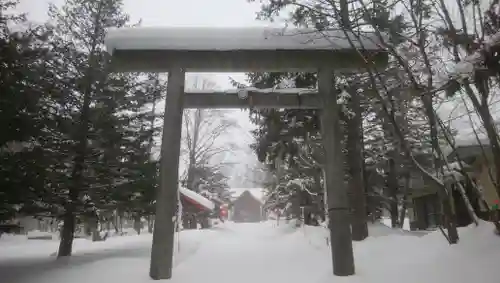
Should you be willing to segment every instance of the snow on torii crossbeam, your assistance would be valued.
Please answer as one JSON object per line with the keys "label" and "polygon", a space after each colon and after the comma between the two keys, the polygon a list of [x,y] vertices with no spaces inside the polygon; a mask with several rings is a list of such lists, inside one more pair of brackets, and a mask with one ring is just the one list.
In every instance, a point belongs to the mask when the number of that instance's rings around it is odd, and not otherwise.
{"label": "snow on torii crossbeam", "polygon": [[[182,68],[187,72],[236,72],[259,71],[310,71],[315,72],[320,68],[334,68],[338,71],[344,69],[351,70],[356,67],[363,67],[365,63],[360,53],[372,62],[385,64],[387,60],[387,53],[381,52],[376,35],[370,33],[351,35],[350,37],[358,50],[352,48],[343,31],[337,30],[318,33],[313,30],[300,29],[262,28],[194,28],[190,27],[176,28],[149,28],[123,28],[109,30],[106,39],[106,46],[113,56],[112,68],[116,71],[126,72],[130,71],[157,72],[166,72],[174,68]],[[361,37],[361,41],[355,38]]]}
{"label": "snow on torii crossbeam", "polygon": [[[225,107],[323,108],[321,121],[326,160],[325,169],[325,187],[328,205],[333,271],[335,275],[345,276],[354,274],[354,262],[352,249],[347,190],[344,181],[341,141],[342,134],[339,122],[339,108],[337,104],[337,91],[333,85],[334,71],[351,71],[362,68],[368,62],[375,65],[386,65],[388,54],[378,45],[378,36],[371,34],[346,34],[341,31],[314,32],[313,30],[249,28],[122,28],[109,30],[106,39],[107,50],[112,54],[111,69],[116,72],[168,72],[168,79],[162,141],[161,182],[157,197],[150,275],[153,279],[169,279],[172,275],[173,243],[175,225],[173,221],[176,211],[182,115],[184,107],[216,108]],[[318,91],[303,96],[299,93],[267,92],[252,90],[230,94],[220,99],[217,92],[184,94],[185,72],[242,72],[246,71],[301,71],[318,72]]]}

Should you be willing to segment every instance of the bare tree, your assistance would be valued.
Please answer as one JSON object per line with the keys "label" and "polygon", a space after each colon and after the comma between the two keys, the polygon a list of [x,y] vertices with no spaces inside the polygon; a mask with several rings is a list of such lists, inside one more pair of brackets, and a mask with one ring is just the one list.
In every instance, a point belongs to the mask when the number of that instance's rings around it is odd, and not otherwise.
{"label": "bare tree", "polygon": [[[183,117],[184,126],[183,141],[183,153],[187,168],[183,175],[183,179],[187,188],[198,192],[199,188],[201,175],[196,172],[201,172],[206,166],[210,166],[213,172],[221,171],[225,165],[224,156],[238,149],[238,147],[230,138],[229,133],[233,130],[238,129],[239,125],[235,119],[231,117],[229,112],[225,110],[215,109],[185,109]],[[196,77],[191,87],[200,90],[209,90],[215,88],[216,84],[210,80]],[[224,162],[218,162],[221,158]]]}

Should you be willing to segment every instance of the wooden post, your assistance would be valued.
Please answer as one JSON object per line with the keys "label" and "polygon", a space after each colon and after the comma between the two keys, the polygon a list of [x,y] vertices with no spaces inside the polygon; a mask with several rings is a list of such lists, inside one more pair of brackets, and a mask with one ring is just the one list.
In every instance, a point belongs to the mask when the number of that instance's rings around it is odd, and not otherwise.
{"label": "wooden post", "polygon": [[155,280],[166,279],[170,279],[172,275],[174,244],[175,223],[178,189],[178,174],[183,110],[185,74],[183,70],[179,69],[174,69],[169,71],[165,107],[161,153],[160,186],[157,193],[156,202],[156,213],[154,226],[150,268],[150,277]]}
{"label": "wooden post", "polygon": [[325,189],[327,197],[331,249],[333,270],[333,274],[339,276],[346,276],[353,275],[355,272],[350,221],[349,204],[347,192],[347,187],[344,181],[344,170],[343,155],[341,141],[343,137],[339,119],[339,113],[340,109],[337,103],[337,92],[334,85],[334,74],[332,69],[320,69],[318,73],[318,89],[323,101],[323,108],[321,116],[321,121],[322,135],[325,152],[326,160],[324,168],[325,184]]}

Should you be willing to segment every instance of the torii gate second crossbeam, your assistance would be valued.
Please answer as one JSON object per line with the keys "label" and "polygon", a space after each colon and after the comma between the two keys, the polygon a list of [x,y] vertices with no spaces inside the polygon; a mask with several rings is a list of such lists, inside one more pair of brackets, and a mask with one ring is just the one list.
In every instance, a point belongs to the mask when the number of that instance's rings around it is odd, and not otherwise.
{"label": "torii gate second crossbeam", "polygon": [[[339,107],[337,103],[337,92],[333,83],[334,71],[353,71],[364,67],[367,61],[377,65],[387,65],[388,54],[379,45],[378,37],[373,34],[356,35],[337,31],[317,32],[313,30],[245,28],[122,28],[108,31],[106,42],[108,50],[112,55],[112,69],[117,72],[168,72],[168,80],[161,151],[161,184],[157,195],[155,223],[151,258],[150,275],[153,279],[168,279],[172,277],[174,226],[172,219],[175,213],[178,184],[178,173],[183,109],[187,106],[205,108],[252,107],[281,108],[313,108],[322,107],[321,123],[326,163],[324,168],[330,230],[333,274],[346,277],[355,273],[351,237],[347,191],[344,181],[341,141],[342,134],[339,122]],[[208,72],[287,71],[318,72],[318,89],[316,94],[310,93],[306,95],[274,92],[266,94],[258,91],[222,96],[212,93],[198,93],[184,94],[185,72]]]}
{"label": "torii gate second crossbeam", "polygon": [[198,108],[202,109],[209,108],[264,108],[280,108],[303,109],[318,109],[322,108],[322,101],[316,89],[265,89],[246,88],[240,89],[222,91],[186,91],[184,95],[184,109]]}

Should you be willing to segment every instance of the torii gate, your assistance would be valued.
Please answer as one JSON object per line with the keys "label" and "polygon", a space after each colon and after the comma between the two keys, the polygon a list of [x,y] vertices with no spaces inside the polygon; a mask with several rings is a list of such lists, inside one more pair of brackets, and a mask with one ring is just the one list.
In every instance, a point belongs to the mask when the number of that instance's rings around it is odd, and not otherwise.
{"label": "torii gate", "polygon": [[[161,151],[161,184],[157,195],[156,212],[150,270],[150,276],[154,279],[168,279],[172,277],[172,266],[175,224],[172,219],[175,215],[178,185],[178,174],[183,108],[306,108],[323,109],[321,118],[323,143],[325,148],[326,162],[324,171],[327,197],[333,270],[334,275],[345,276],[354,274],[354,263],[350,228],[347,190],[344,180],[341,140],[342,134],[339,122],[339,108],[337,104],[337,94],[333,81],[335,71],[362,69],[367,60],[376,65],[386,65],[388,56],[378,43],[377,36],[370,34],[350,36],[350,41],[342,31],[317,32],[312,30],[253,28],[121,28],[108,31],[105,44],[112,55],[112,70],[118,72],[168,72],[168,80]],[[245,72],[249,71],[301,71],[318,72],[318,90],[302,92],[297,90],[266,91],[258,90],[245,90],[232,92],[184,93],[185,72]]]}

